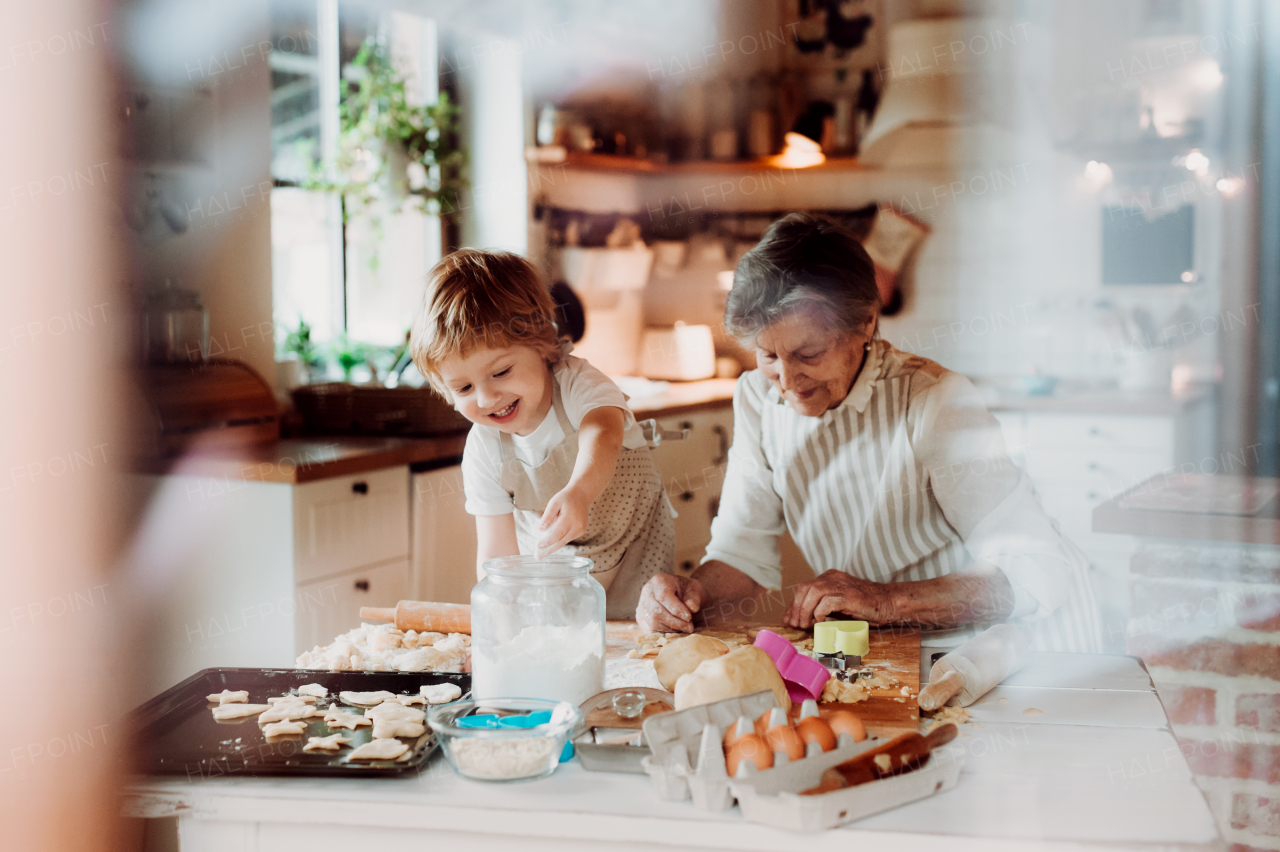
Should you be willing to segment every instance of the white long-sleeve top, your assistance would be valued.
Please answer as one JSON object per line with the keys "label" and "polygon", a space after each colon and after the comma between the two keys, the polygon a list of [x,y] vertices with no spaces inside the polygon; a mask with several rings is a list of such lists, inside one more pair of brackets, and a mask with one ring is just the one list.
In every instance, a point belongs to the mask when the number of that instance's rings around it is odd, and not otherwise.
{"label": "white long-sleeve top", "polygon": [[994,565],[1005,573],[1016,595],[1012,619],[1025,623],[1040,650],[1099,651],[1098,617],[1087,575],[1088,561],[1045,513],[1028,477],[1007,456],[1000,427],[969,380],[929,360],[894,349],[887,341],[873,340],[858,378],[842,403],[817,418],[796,413],[758,370],[741,376],[734,393],[734,432],[720,505],[704,561],[718,560],[738,569],[769,590],[781,586],[780,535],[787,529],[817,575],[834,568],[877,583],[922,580]]}

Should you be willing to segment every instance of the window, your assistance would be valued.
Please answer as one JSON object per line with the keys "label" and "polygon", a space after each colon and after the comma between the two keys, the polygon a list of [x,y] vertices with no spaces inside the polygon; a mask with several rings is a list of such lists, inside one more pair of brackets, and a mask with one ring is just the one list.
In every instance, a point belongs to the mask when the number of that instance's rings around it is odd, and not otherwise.
{"label": "window", "polygon": [[273,313],[281,338],[304,321],[310,326],[313,343],[323,344],[345,334],[352,340],[391,348],[404,342],[427,270],[441,257],[440,219],[399,200],[394,192],[362,209],[344,209],[340,194],[308,188],[316,161],[333,161],[340,144],[342,81],[358,79],[363,70],[352,63],[366,39],[375,38],[388,48],[394,68],[405,77],[408,95],[419,103],[433,103],[437,96],[435,31],[433,21],[402,12],[380,15],[358,5],[329,0],[272,0],[272,168]]}

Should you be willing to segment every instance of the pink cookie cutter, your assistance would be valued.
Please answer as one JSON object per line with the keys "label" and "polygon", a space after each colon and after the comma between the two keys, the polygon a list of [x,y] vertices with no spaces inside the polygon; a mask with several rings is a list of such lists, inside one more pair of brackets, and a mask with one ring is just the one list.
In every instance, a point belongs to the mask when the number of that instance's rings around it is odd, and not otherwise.
{"label": "pink cookie cutter", "polygon": [[796,702],[820,698],[824,687],[831,673],[820,663],[797,652],[792,643],[777,633],[767,630],[760,630],[754,642],[755,646],[769,655],[787,686],[790,698]]}

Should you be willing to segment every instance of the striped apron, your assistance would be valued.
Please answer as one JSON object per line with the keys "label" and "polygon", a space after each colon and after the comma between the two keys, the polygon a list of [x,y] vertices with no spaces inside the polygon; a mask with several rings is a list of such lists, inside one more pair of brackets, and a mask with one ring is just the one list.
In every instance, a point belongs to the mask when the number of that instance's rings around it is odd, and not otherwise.
{"label": "striped apron", "polygon": [[[960,572],[974,560],[959,533],[946,518],[934,495],[929,471],[913,453],[906,414],[912,373],[906,371],[874,382],[867,404],[859,411],[855,405],[842,405],[818,417],[800,415],[784,403],[763,406],[760,441],[772,472],[773,488],[781,496],[786,527],[816,575],[835,568],[880,583],[925,580]],[[1047,618],[1018,620],[1031,634],[1037,651],[1100,652],[1099,614],[1087,576],[1088,558],[1062,535],[1057,523],[1050,521],[1070,559],[1070,598]],[[925,644],[953,647],[991,625],[985,623],[960,630],[929,632]],[[1018,492],[1039,501],[1026,475],[1005,456],[1001,460],[1019,474]],[[882,340],[863,368],[880,370],[881,355],[892,349]]]}

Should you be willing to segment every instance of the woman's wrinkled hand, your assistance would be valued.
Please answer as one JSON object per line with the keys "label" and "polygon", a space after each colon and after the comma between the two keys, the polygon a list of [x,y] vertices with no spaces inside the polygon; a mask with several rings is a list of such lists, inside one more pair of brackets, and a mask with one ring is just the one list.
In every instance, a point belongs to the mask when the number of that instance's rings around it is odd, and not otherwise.
{"label": "woman's wrinkled hand", "polygon": [[636,619],[640,626],[649,632],[675,632],[690,633],[694,630],[693,617],[702,607],[706,601],[705,589],[695,580],[668,574],[658,574],[649,580],[642,590],[636,612]]}
{"label": "woman's wrinkled hand", "polygon": [[835,612],[875,625],[893,623],[893,608],[888,586],[862,579],[838,570],[829,570],[816,578],[797,587],[795,597],[784,615],[784,623],[792,628],[807,629]]}

